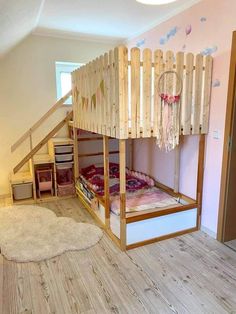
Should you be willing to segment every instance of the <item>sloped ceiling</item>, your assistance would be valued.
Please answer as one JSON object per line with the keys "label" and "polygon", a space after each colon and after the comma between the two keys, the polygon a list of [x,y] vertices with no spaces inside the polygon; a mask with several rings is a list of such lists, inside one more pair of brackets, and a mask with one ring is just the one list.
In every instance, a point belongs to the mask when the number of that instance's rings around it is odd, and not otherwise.
{"label": "sloped ceiling", "polygon": [[150,6],[144,5],[133,0],[0,0],[0,56],[7,52],[26,36],[31,33],[51,36],[83,39],[90,40],[114,42],[120,42],[132,37],[158,24],[202,0],[179,0],[168,5],[156,6]]}
{"label": "sloped ceiling", "polygon": [[41,13],[43,2],[42,0],[0,0],[0,56],[7,52],[25,37],[33,31],[38,23],[39,17]]}

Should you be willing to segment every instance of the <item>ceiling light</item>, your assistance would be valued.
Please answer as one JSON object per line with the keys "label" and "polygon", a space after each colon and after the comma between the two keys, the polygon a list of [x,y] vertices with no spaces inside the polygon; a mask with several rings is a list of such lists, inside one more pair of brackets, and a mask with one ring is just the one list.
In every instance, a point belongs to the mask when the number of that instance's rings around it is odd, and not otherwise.
{"label": "ceiling light", "polygon": [[143,4],[152,5],[162,5],[171,3],[176,1],[178,0],[137,0],[135,1],[139,2]]}

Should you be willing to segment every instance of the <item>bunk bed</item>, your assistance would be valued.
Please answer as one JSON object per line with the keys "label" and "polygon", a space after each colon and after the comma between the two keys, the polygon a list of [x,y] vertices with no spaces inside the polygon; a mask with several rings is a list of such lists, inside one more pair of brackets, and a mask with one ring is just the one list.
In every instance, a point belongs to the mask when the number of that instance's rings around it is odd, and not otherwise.
{"label": "bunk bed", "polygon": [[[88,210],[120,248],[124,250],[197,230],[200,224],[203,180],[205,139],[208,129],[213,60],[211,56],[194,55],[190,53],[186,54],[179,52],[175,54],[171,51],[164,53],[159,49],[153,52],[149,49],[145,49],[141,52],[138,48],[132,48],[129,52],[126,47],[120,46],[83,66],[72,73],[73,122],[75,159],[75,174],[77,195]],[[173,189],[163,185],[152,178],[133,169],[131,163],[129,169],[126,164],[127,142],[140,138],[156,138],[157,144],[162,149],[175,151],[175,164],[174,185]],[[193,135],[199,135],[199,145],[196,199],[193,199],[179,192],[179,187],[181,139]],[[80,157],[87,156],[79,154],[79,141],[77,129],[99,134],[98,140],[103,140],[103,166],[90,165],[90,167],[79,169]],[[119,165],[109,163],[109,140],[116,138],[119,142],[119,151],[110,153],[119,153]],[[128,180],[135,181],[140,187],[139,191],[130,191]],[[117,167],[119,171],[115,175],[111,172],[112,167]],[[131,160],[136,157],[132,155]]]}

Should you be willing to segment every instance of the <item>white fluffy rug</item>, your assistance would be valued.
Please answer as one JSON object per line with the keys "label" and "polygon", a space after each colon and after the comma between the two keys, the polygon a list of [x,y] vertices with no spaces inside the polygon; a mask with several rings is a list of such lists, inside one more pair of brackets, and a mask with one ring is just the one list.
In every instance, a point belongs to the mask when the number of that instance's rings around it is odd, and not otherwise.
{"label": "white fluffy rug", "polygon": [[82,250],[90,247],[96,244],[101,238],[103,233],[102,233],[101,229],[94,225],[82,223],[76,223],[73,219],[64,217],[58,217],[49,209],[31,205],[22,205],[20,206],[16,206],[0,208],[0,244],[1,252],[7,259],[19,262],[40,261],[51,258],[71,250]]}

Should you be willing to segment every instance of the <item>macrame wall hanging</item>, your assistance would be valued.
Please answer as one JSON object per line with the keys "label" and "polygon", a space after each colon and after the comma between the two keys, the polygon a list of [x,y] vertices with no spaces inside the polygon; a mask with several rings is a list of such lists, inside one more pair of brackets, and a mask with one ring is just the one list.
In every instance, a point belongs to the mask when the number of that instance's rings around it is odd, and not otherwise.
{"label": "macrame wall hanging", "polygon": [[160,124],[156,142],[160,149],[164,150],[169,151],[173,150],[179,143],[180,125],[180,104],[182,88],[182,80],[176,71],[172,70],[169,70],[164,72],[160,75],[157,87],[159,96],[161,100]]}

